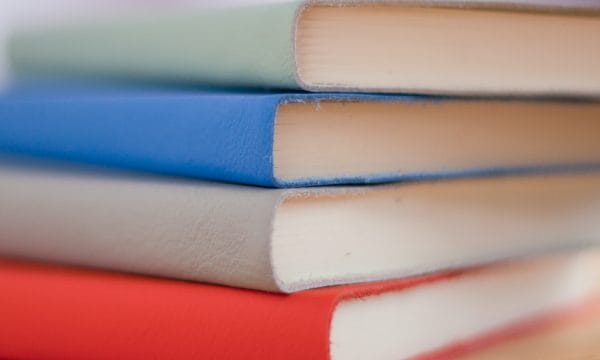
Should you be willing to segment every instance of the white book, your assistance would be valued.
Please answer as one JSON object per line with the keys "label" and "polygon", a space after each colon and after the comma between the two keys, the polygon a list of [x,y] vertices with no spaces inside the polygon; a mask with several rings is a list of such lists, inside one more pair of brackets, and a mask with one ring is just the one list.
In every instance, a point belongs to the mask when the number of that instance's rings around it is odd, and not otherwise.
{"label": "white book", "polygon": [[77,169],[19,166],[3,160],[0,169],[0,255],[80,265],[172,278],[280,292],[289,292],[329,285],[395,278],[592,244],[600,242],[600,172],[454,180],[359,187],[333,187],[294,189],[269,189],[235,185]]}

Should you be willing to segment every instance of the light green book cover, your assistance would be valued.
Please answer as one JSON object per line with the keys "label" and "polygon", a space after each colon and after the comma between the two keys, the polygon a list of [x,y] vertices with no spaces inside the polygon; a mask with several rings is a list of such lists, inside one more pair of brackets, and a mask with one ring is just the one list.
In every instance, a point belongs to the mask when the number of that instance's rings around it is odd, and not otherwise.
{"label": "light green book cover", "polygon": [[18,73],[88,74],[131,77],[232,86],[254,86],[284,88],[296,88],[293,52],[293,37],[294,23],[300,2],[293,2],[217,9],[199,10],[189,13],[177,13],[146,19],[106,21],[90,25],[76,25],[59,29],[18,34],[11,39],[10,46],[11,63]]}

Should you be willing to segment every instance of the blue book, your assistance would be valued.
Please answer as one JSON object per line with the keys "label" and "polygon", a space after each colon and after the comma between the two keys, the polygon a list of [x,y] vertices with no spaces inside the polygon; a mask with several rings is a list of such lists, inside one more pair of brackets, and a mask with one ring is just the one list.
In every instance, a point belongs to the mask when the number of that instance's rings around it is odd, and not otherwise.
{"label": "blue book", "polygon": [[160,88],[70,87],[18,87],[0,97],[0,151],[26,154],[229,182],[275,187],[378,183],[411,179],[502,173],[600,164],[600,103],[564,100],[439,98],[393,95],[285,92],[264,92]]}

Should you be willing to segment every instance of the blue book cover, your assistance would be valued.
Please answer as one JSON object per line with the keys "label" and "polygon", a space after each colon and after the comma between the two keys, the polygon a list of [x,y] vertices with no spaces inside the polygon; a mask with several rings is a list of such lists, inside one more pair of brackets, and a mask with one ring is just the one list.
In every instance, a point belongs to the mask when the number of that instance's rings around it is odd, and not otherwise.
{"label": "blue book cover", "polygon": [[0,96],[0,152],[25,154],[228,182],[274,187],[380,183],[400,180],[500,173],[596,165],[600,162],[600,104],[596,102],[517,100],[456,99],[391,95],[267,92],[158,88],[19,86]]}

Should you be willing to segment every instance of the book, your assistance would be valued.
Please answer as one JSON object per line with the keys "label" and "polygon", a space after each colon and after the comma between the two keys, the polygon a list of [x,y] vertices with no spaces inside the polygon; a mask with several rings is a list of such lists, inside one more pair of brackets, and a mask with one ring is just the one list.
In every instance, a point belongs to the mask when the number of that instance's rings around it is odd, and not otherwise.
{"label": "book", "polygon": [[103,22],[24,31],[15,35],[9,45],[13,68],[24,74],[42,73],[122,77],[200,84],[334,91],[479,94],[598,96],[600,92],[600,50],[597,44],[597,35],[600,30],[600,6],[593,1],[559,4],[555,1],[451,1],[393,2],[384,0],[364,2],[346,1],[292,1],[215,9],[192,9],[171,13],[163,11],[160,15],[107,20]]}
{"label": "book", "polygon": [[325,187],[281,190],[102,171],[94,169],[14,164],[4,161],[0,170],[0,255],[63,263],[179,279],[287,293],[323,286],[389,279],[549,252],[572,250],[600,243],[600,173],[596,172],[427,182],[365,187]]}
{"label": "book", "polygon": [[75,85],[37,84],[18,86],[0,98],[0,151],[32,154],[214,180],[273,187],[287,187],[344,184],[364,184],[416,179],[488,174],[498,174],[576,166],[600,166],[600,101],[558,101],[499,99],[456,99],[391,95],[345,94],[274,93],[185,89],[172,89],[168,87],[119,87],[112,84],[95,85]]}
{"label": "book", "polygon": [[532,329],[531,322],[541,322],[599,299],[593,289],[598,280],[587,271],[590,259],[583,255],[542,259],[388,282],[326,288],[285,295],[127,275],[0,260],[0,282],[3,288],[0,304],[3,312],[0,334],[0,356],[4,358],[124,358],[133,359],[164,358],[245,359],[393,359],[447,357],[506,337],[524,327]]}

